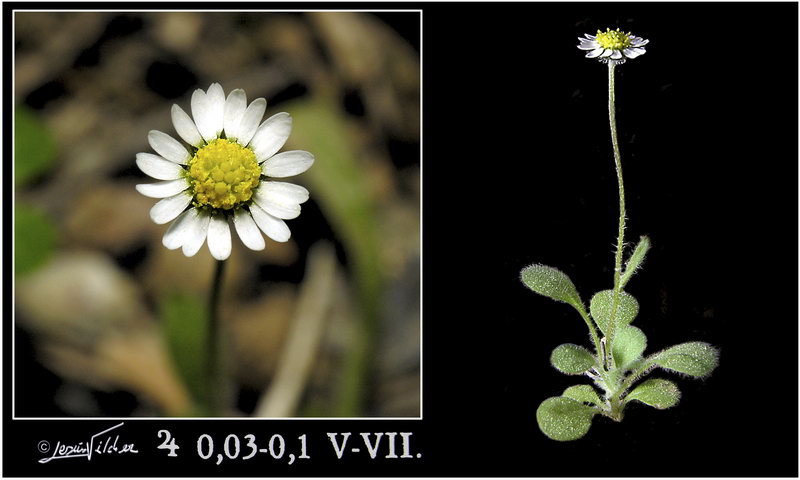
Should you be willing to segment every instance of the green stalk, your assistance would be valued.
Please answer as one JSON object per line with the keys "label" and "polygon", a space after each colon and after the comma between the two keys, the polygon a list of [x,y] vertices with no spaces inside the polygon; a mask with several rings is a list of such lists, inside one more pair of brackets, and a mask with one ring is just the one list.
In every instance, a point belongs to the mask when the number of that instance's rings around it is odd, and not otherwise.
{"label": "green stalk", "polygon": [[612,309],[607,328],[607,340],[606,361],[610,369],[614,367],[614,361],[612,351],[615,329],[615,322],[619,305],[619,300],[621,289],[621,281],[622,259],[624,244],[624,235],[626,215],[624,187],[620,152],[617,134],[615,104],[615,62],[609,60],[608,65],[609,98],[608,103],[610,130],[619,190],[619,214],[618,237],[614,273],[614,283]]}
{"label": "green stalk", "polygon": [[224,393],[220,353],[221,335],[219,325],[219,299],[222,287],[222,280],[226,262],[217,260],[209,300],[209,312],[207,364],[207,371],[208,387],[207,391],[209,408],[211,416],[219,416],[223,405]]}

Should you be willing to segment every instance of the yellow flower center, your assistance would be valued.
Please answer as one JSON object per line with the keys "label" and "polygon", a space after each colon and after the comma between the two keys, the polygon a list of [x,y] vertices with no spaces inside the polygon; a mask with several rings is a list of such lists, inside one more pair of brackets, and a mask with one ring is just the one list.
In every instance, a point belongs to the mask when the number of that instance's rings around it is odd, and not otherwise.
{"label": "yellow flower center", "polygon": [[597,31],[596,38],[597,43],[604,49],[619,50],[630,47],[631,43],[630,37],[631,33],[622,32],[618,27],[615,31],[607,28],[606,32]]}
{"label": "yellow flower center", "polygon": [[260,181],[261,170],[257,162],[253,151],[234,142],[224,139],[216,139],[199,149],[188,164],[188,174],[189,180],[194,190],[194,197],[198,207],[207,205],[219,209],[231,209],[251,198]]}

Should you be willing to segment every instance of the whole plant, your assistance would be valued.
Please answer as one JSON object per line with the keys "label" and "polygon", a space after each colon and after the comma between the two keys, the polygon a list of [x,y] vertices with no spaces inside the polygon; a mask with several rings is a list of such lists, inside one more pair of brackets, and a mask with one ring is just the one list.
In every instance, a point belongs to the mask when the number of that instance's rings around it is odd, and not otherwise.
{"label": "whole plant", "polygon": [[646,377],[657,368],[696,378],[706,378],[718,365],[719,350],[706,342],[696,341],[679,344],[645,356],[648,341],[643,331],[632,324],[639,312],[638,300],[624,290],[626,285],[641,268],[651,245],[648,237],[643,235],[624,263],[626,218],[625,197],[620,150],[617,136],[615,98],[615,68],[628,60],[642,56],[649,41],[617,29],[580,37],[578,48],[587,52],[585,57],[597,59],[608,66],[608,109],[611,140],[619,190],[619,218],[612,289],[599,291],[589,300],[588,311],[575,286],[566,274],[555,268],[539,264],[530,265],[521,271],[521,281],[536,293],[567,304],[575,308],[587,326],[593,343],[594,352],[578,344],[566,343],[555,348],[550,357],[551,365],[564,374],[587,376],[594,384],[580,384],[569,387],[561,395],[548,398],[541,403],[536,412],[537,422],[542,432],[552,440],[567,441],[579,439],[587,433],[595,416],[600,414],[617,422],[622,421],[627,407],[634,401],[659,409],[671,408],[679,402],[681,394],[673,380]]}

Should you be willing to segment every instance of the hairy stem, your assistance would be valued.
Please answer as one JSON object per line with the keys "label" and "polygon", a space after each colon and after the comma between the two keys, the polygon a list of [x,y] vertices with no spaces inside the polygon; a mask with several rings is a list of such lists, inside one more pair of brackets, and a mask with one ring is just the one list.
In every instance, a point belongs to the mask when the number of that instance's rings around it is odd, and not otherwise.
{"label": "hairy stem", "polygon": [[617,134],[615,104],[615,65],[614,61],[608,61],[608,70],[609,95],[608,100],[609,120],[613,150],[619,190],[619,218],[617,247],[615,260],[613,297],[611,314],[607,326],[607,347],[606,362],[610,369],[614,367],[613,355],[611,355],[615,332],[615,323],[619,305],[619,300],[621,289],[621,281],[622,259],[624,244],[624,236],[626,216],[624,187],[620,152]]}
{"label": "hairy stem", "polygon": [[641,366],[628,376],[627,376],[614,396],[618,397],[622,395],[631,387],[633,383],[643,375],[656,364],[654,359],[655,355],[652,355],[642,362]]}
{"label": "hairy stem", "polygon": [[610,409],[609,413],[609,417],[618,422],[622,420],[624,415],[625,403],[620,399],[618,395],[614,395],[609,401],[609,405]]}

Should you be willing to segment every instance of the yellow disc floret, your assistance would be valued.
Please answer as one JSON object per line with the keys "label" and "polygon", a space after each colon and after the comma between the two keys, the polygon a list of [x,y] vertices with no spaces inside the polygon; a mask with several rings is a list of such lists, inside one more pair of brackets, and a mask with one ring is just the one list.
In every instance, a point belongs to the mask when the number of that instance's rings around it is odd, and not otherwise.
{"label": "yellow disc floret", "polygon": [[188,164],[188,177],[194,191],[195,202],[200,206],[206,205],[218,209],[231,209],[251,198],[254,190],[259,184],[261,172],[253,151],[234,142],[224,139],[216,139],[199,149]]}
{"label": "yellow disc floret", "polygon": [[614,30],[607,28],[606,32],[597,31],[596,38],[597,43],[604,49],[617,50],[621,50],[631,46],[630,32],[627,33],[623,32],[618,28]]}

